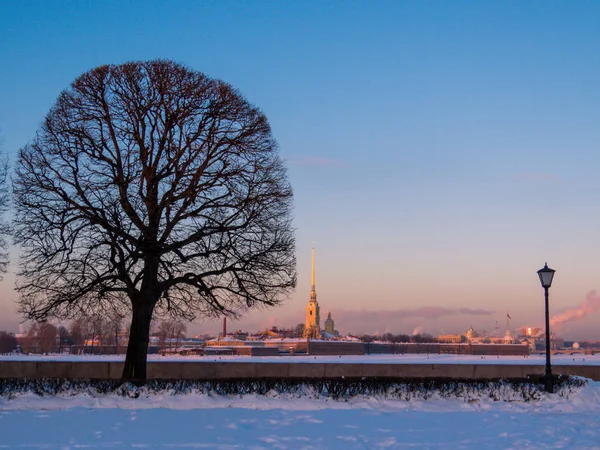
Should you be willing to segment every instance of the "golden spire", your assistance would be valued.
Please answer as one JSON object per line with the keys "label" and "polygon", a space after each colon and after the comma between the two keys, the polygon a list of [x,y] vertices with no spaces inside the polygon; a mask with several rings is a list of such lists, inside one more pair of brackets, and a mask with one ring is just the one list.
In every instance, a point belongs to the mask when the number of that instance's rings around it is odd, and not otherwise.
{"label": "golden spire", "polygon": [[312,248],[312,273],[311,284],[313,291],[315,287],[315,264],[314,247],[314,243],[313,241]]}

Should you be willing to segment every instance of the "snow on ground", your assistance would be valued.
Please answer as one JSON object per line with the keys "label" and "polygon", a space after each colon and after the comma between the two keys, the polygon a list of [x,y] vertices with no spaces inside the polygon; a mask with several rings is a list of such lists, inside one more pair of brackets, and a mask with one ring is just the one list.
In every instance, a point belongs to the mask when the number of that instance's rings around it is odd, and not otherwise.
{"label": "snow on ground", "polygon": [[[269,357],[233,356],[185,356],[171,355],[167,356],[155,355],[148,355],[148,361],[209,362],[248,362],[311,363],[341,363],[406,364],[500,364],[523,365],[545,365],[545,355],[515,356],[496,356],[489,355],[483,356],[467,355],[433,354],[406,354],[404,355],[374,355],[352,356],[312,356],[302,355]],[[17,355],[0,355],[0,361],[64,361],[68,362],[85,361],[124,361],[124,355]],[[564,354],[551,356],[552,364],[559,365],[600,365],[600,355],[568,355]]]}
{"label": "snow on ground", "polygon": [[487,399],[471,402],[437,399],[404,401],[370,397],[357,397],[344,401],[306,396],[261,396],[249,395],[241,397],[194,394],[184,395],[149,395],[133,399],[116,395],[38,396],[31,394],[19,395],[12,399],[0,398],[0,448],[74,449],[79,448],[142,448],[279,449],[340,449],[411,448],[424,449],[541,448],[600,449],[600,383],[590,382],[584,388],[567,398],[549,394],[539,402],[497,402]]}
{"label": "snow on ground", "polygon": [[[346,401],[321,398],[282,396],[255,396],[231,397],[199,394],[179,395],[149,395],[135,399],[112,395],[98,396],[88,395],[40,397],[34,394],[17,395],[14,399],[0,398],[0,448],[68,449],[83,448],[198,448],[221,449],[344,449],[407,448],[424,449],[541,448],[600,449],[600,383],[590,383],[569,399],[551,395],[538,402],[495,402],[487,398],[470,403],[460,399],[448,400],[439,399],[402,401],[379,398],[356,397]],[[512,356],[426,355],[404,355],[251,357],[237,356],[169,356],[149,355],[150,361],[287,362],[308,363],[323,362],[400,364],[404,363],[443,364],[545,364],[544,355],[533,355],[527,358]],[[39,361],[121,361],[123,356],[12,355],[0,356],[0,360]],[[554,364],[600,365],[600,355],[557,355],[552,358]]]}
{"label": "snow on ground", "polygon": [[586,449],[600,448],[599,428],[600,420],[597,414],[557,414],[544,412],[532,414],[472,410],[442,413],[409,410],[392,412],[374,409],[320,410],[308,412],[275,409],[258,411],[248,409],[180,410],[162,409],[142,410],[73,409],[64,411],[25,411],[0,413],[0,448],[66,449],[85,448],[196,448],[219,449],[392,449],[482,449],[487,448],[544,449],[553,448]]}

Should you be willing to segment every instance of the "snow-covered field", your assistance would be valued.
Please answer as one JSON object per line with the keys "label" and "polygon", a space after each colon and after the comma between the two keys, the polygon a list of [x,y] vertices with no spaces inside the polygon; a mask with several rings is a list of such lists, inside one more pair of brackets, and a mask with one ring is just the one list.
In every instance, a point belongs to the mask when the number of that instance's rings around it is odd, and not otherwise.
{"label": "snow-covered field", "polygon": [[426,449],[539,448],[600,449],[600,383],[591,382],[567,398],[550,394],[536,402],[495,401],[484,397],[476,401],[461,399],[446,400],[439,398],[406,401],[372,397],[356,397],[346,400],[336,400],[308,395],[224,396],[197,394],[178,395],[154,394],[131,398],[115,395],[38,396],[34,394],[17,395],[14,399],[0,398],[0,448],[74,449],[79,448],[126,448],[301,449],[339,449],[407,448]]}
{"label": "snow-covered field", "polygon": [[[306,396],[278,395],[233,397],[207,394],[169,395],[152,394],[131,398],[115,395],[38,396],[30,393],[18,395],[14,398],[0,397],[0,448],[68,449],[83,448],[111,448],[316,449],[431,448],[435,449],[532,448],[600,449],[600,383],[591,382],[568,398],[547,394],[539,402],[495,401],[485,397],[477,400],[439,398],[407,401],[374,397],[356,397],[344,400]],[[256,357],[173,357],[149,356],[151,361],[312,362],[419,363],[544,364],[544,356],[516,357],[433,355],[373,355],[367,356],[319,357],[301,356],[264,358]],[[115,361],[123,358],[112,356],[51,356],[1,356],[0,360]],[[553,364],[600,365],[600,356],[558,355],[553,357]]]}
{"label": "snow-covered field", "polygon": [[61,411],[4,411],[0,413],[0,448],[61,449],[92,448],[196,448],[219,449],[346,449],[406,448],[425,449],[546,449],[550,448],[583,449],[600,448],[600,419],[597,412],[575,413],[552,411],[551,407],[530,411],[517,407],[500,410],[493,407],[464,405],[464,410],[447,411],[447,405],[429,404],[431,411],[407,406],[404,410],[389,411],[379,405],[344,409],[322,409],[307,411],[287,409],[271,409],[267,410],[218,408],[189,410],[163,409],[137,410],[113,409],[73,409]]}
{"label": "snow-covered field", "polygon": [[[517,356],[489,356],[434,354],[407,354],[405,355],[375,355],[353,356],[310,356],[304,355],[265,357],[235,356],[171,356],[149,355],[148,361],[209,362],[241,362],[324,363],[329,362],[333,363],[398,364],[495,364],[528,365],[545,365],[545,355]],[[0,361],[124,361],[124,355],[0,355]],[[552,355],[552,364],[561,365],[600,365],[600,355],[564,355]]]}

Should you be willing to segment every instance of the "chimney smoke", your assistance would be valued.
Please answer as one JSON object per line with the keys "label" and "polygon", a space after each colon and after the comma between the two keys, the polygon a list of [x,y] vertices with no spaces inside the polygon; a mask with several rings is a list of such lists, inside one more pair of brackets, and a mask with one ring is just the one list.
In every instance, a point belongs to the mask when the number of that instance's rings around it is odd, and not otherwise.
{"label": "chimney smoke", "polygon": [[595,313],[600,307],[600,298],[595,290],[591,290],[586,296],[586,301],[581,303],[577,308],[568,309],[552,317],[550,321],[551,326],[560,325],[571,321],[580,319],[588,315]]}

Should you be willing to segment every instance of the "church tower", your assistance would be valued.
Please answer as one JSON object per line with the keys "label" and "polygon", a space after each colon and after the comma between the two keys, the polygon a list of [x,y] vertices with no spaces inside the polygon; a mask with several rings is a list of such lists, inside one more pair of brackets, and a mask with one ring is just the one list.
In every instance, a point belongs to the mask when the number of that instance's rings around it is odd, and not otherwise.
{"label": "church tower", "polygon": [[312,272],[310,298],[307,307],[305,327],[303,336],[306,338],[319,339],[321,338],[320,323],[320,308],[317,299],[315,284],[315,268],[314,245],[312,246]]}
{"label": "church tower", "polygon": [[325,320],[324,325],[324,331],[332,335],[336,335],[335,325],[334,321],[331,316],[331,312],[328,313],[328,318]]}

